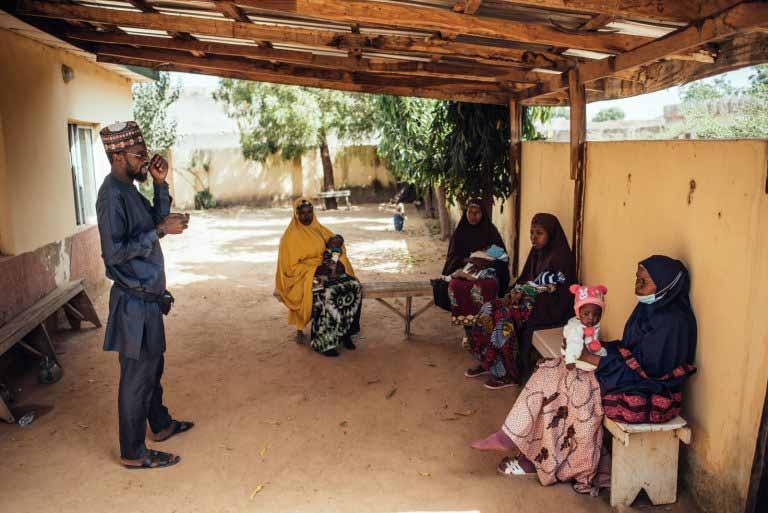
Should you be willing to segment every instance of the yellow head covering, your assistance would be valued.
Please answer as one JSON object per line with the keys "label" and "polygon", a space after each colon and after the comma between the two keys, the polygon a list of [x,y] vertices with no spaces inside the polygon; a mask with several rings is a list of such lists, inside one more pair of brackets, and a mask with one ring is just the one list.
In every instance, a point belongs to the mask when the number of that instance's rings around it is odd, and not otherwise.
{"label": "yellow head covering", "polygon": [[[321,264],[326,242],[334,233],[319,223],[315,215],[309,225],[302,224],[298,216],[298,208],[304,202],[310,203],[306,198],[299,198],[294,202],[292,219],[280,240],[276,276],[276,290],[289,310],[289,322],[301,330],[310,321],[312,312],[312,281],[317,267]],[[344,249],[340,261],[342,262],[348,275],[354,276],[354,272]]]}

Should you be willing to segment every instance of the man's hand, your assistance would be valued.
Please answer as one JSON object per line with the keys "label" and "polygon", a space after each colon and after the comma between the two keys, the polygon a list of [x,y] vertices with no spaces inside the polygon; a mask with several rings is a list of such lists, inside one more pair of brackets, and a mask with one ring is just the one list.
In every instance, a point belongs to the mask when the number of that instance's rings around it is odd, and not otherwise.
{"label": "man's hand", "polygon": [[169,170],[169,166],[167,160],[158,154],[155,154],[152,158],[149,165],[149,171],[153,178],[154,184],[160,184],[164,183],[167,176]]}
{"label": "man's hand", "polygon": [[166,217],[157,227],[165,234],[180,234],[188,228],[189,218],[189,214],[185,214],[173,213]]}

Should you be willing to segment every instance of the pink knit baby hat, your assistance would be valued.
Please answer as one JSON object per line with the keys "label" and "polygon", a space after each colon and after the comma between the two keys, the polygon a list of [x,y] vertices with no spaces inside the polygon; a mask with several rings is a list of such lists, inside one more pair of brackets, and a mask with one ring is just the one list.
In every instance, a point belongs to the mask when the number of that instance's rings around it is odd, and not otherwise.
{"label": "pink knit baby hat", "polygon": [[604,285],[590,286],[583,286],[578,284],[574,284],[569,287],[570,292],[574,294],[575,298],[574,303],[574,309],[577,316],[581,307],[587,304],[593,304],[605,309],[605,301],[604,297],[607,293],[607,289]]}

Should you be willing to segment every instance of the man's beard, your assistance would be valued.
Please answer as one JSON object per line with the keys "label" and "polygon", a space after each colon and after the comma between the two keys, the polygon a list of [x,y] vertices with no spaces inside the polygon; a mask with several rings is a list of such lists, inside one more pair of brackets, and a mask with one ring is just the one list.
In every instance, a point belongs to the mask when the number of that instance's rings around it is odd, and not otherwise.
{"label": "man's beard", "polygon": [[133,170],[129,173],[129,177],[132,179],[142,183],[147,181],[149,175],[148,170],[148,165],[142,165],[137,170],[133,171]]}

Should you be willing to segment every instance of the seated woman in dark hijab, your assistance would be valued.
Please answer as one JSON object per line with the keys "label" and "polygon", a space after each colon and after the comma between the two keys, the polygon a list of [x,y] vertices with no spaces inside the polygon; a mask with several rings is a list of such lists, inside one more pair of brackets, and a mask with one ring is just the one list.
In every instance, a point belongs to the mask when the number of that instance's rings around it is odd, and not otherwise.
{"label": "seated woman in dark hijab", "polygon": [[[503,240],[479,201],[470,201],[450,241],[448,252],[442,274],[451,278],[448,286],[453,324],[464,326],[467,331],[474,322],[474,318],[482,304],[496,298],[506,290],[509,280],[508,258]],[[476,252],[484,252],[493,246],[497,247],[490,253],[502,258],[493,258],[486,254],[479,258],[477,254],[471,263],[476,266],[485,268],[488,272],[461,272],[470,262],[470,256]]]}
{"label": "seated woman in dark hijab", "polygon": [[470,351],[481,364],[465,371],[465,376],[471,378],[492,374],[485,384],[488,389],[499,389],[511,386],[524,379],[533,367],[532,334],[535,329],[564,325],[572,314],[573,296],[568,289],[575,280],[575,261],[560,223],[554,215],[539,213],[532,218],[530,233],[532,248],[512,291],[502,300],[493,300],[483,305],[478,316],[478,320],[469,337]]}
{"label": "seated woman in dark hijab", "polygon": [[603,435],[602,424],[603,415],[618,421],[636,423],[659,423],[668,421],[679,414],[682,399],[680,389],[684,381],[696,371],[693,365],[697,340],[696,319],[690,304],[688,272],[682,262],[663,256],[653,256],[638,264],[635,287],[638,303],[627,322],[621,340],[605,343],[609,355],[601,357],[584,352],[579,359],[597,366],[596,371],[568,370],[562,358],[542,361],[513,406],[500,431],[482,440],[473,442],[472,447],[481,450],[516,451],[520,454],[514,459],[504,458],[499,466],[499,472],[510,475],[536,473],[542,485],[574,480],[574,488],[581,493],[595,492],[606,485],[605,475],[598,472]]}

